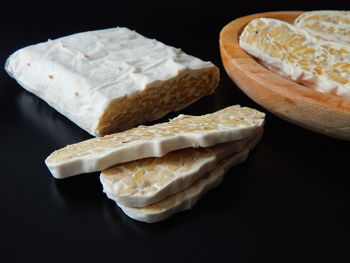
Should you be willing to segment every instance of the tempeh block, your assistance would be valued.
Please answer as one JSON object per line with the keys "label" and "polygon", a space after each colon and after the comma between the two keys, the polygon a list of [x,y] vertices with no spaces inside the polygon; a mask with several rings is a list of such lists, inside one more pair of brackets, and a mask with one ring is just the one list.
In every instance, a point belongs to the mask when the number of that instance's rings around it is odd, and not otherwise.
{"label": "tempeh block", "polygon": [[202,97],[213,93],[219,83],[219,69],[213,64],[186,54],[181,50],[164,44],[156,40],[147,38],[134,31],[119,27],[108,29],[91,31],[75,34],[22,48],[10,56],[6,63],[5,69],[22,87],[41,98],[63,115],[91,134],[97,136],[101,136],[128,129],[142,123],[160,118],[172,111],[178,111]]}

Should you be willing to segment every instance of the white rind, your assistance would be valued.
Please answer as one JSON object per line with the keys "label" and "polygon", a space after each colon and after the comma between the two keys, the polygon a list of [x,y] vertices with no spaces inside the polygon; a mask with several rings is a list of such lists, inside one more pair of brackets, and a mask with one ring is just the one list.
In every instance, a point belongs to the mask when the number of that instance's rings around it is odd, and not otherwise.
{"label": "white rind", "polygon": [[[256,116],[247,116],[247,119],[251,118],[249,125],[245,125],[229,126],[221,125],[219,129],[206,131],[201,131],[190,133],[185,133],[164,137],[160,136],[156,137],[151,140],[141,139],[124,144],[119,147],[105,147],[99,152],[93,152],[85,156],[74,157],[68,160],[58,161],[51,157],[56,153],[54,152],[44,161],[54,177],[59,179],[83,173],[88,173],[102,170],[117,164],[149,157],[160,157],[171,151],[192,147],[207,147],[222,143],[241,139],[256,135],[260,130],[264,122],[263,118],[264,114],[257,111],[254,111],[260,118]],[[223,110],[235,110],[236,106],[232,106]],[[87,141],[91,141],[100,140],[100,138],[95,138]],[[181,115],[174,119],[174,121],[184,116]],[[79,143],[74,145],[80,145]]]}
{"label": "white rind", "polygon": [[[179,172],[166,184],[160,187],[155,191],[148,194],[145,194],[138,192],[131,194],[118,194],[114,191],[114,187],[118,186],[117,183],[110,184],[108,181],[108,176],[102,171],[100,176],[100,180],[103,186],[103,190],[108,196],[119,204],[129,207],[143,207],[160,201],[169,196],[185,189],[209,171],[215,168],[221,160],[235,153],[243,150],[251,141],[257,137],[261,138],[262,130],[258,135],[254,136],[255,138],[251,138],[218,146],[212,146],[217,148],[213,150],[213,154],[209,156],[206,155],[195,160],[190,170],[186,170],[180,174]],[[197,149],[193,149],[194,152]]]}
{"label": "white rind", "polygon": [[[173,48],[153,39],[149,39],[129,29],[120,27],[108,29],[84,32],[29,46],[21,49],[12,54],[6,61],[5,69],[22,87],[46,101],[51,106],[91,134],[99,136],[98,125],[101,117],[108,107],[114,100],[131,96],[144,91],[149,87],[161,86],[163,82],[176,78],[181,75],[187,74],[193,76],[200,74],[203,70],[215,67],[211,62],[206,62],[186,54],[179,49]],[[163,117],[167,112],[158,113]]]}
{"label": "white rind", "polygon": [[[155,223],[166,219],[176,213],[190,209],[210,190],[219,185],[222,181],[225,174],[229,169],[238,164],[243,162],[247,159],[249,152],[259,141],[260,137],[257,137],[250,145],[243,150],[223,159],[213,170],[209,171],[207,175],[199,179],[193,184],[179,193],[177,193],[158,203],[155,205],[162,207],[159,209],[150,207],[140,208],[135,208],[129,207],[116,203],[123,211],[126,215],[135,220],[147,223]],[[175,199],[175,202],[171,202],[168,206],[169,198]]]}

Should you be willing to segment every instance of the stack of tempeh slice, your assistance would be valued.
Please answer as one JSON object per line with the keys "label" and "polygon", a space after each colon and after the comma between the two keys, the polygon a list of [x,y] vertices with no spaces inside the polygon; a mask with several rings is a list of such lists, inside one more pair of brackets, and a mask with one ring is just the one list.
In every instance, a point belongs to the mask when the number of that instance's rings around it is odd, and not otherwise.
{"label": "stack of tempeh slice", "polygon": [[108,197],[116,201],[117,205],[129,216],[137,220],[151,223],[162,220],[177,212],[191,208],[205,192],[220,183],[226,170],[246,159],[249,152],[261,138],[265,114],[256,110],[236,105],[224,109],[214,113],[201,116],[193,116],[181,115],[167,122],[149,126],[140,126],[131,130],[89,140],[68,146],[53,153],[46,159],[46,163],[53,175],[57,178],[63,178],[84,172],[102,171],[100,178],[104,191]]}
{"label": "stack of tempeh slice", "polygon": [[250,54],[255,57],[265,66],[272,71],[288,78],[305,86],[322,92],[350,98],[350,22],[350,12],[338,11],[316,11],[304,13],[296,19],[295,25],[290,24],[280,20],[267,18],[258,18],[251,21],[245,28],[240,37],[240,46]]}

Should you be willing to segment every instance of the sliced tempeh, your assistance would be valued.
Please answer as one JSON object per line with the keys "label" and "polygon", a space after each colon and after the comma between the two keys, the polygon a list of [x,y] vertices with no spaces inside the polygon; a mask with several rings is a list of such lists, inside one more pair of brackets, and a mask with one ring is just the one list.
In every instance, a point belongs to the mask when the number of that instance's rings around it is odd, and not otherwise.
{"label": "sliced tempeh", "polygon": [[162,123],[151,126],[141,126],[122,132],[102,137],[95,138],[67,146],[52,153],[45,161],[53,176],[57,178],[63,178],[77,174],[89,172],[100,171],[117,164],[149,157],[159,157],[164,155],[169,152],[190,147],[207,147],[226,142],[243,139],[257,134],[263,125],[265,114],[251,108],[234,105],[211,114],[196,116],[180,115],[166,123]]}
{"label": "sliced tempeh", "polygon": [[[154,223],[165,219],[176,213],[186,210],[191,209],[196,203],[206,192],[220,184],[226,172],[232,167],[240,163],[245,161],[249,153],[249,150],[253,148],[260,138],[258,137],[252,141],[250,145],[243,150],[227,157],[220,161],[215,168],[210,171],[181,192],[176,193],[159,202],[147,206],[142,208],[138,208],[128,207],[118,203],[117,204],[123,211],[128,216],[136,220],[149,223]],[[108,196],[112,199],[114,197]]]}
{"label": "sliced tempeh", "polygon": [[181,50],[166,45],[154,39],[147,38],[132,30],[119,27],[107,29],[84,32],[29,46],[18,50],[7,59],[5,70],[24,88],[43,99],[50,105],[92,135],[100,136],[128,129],[144,122],[157,119],[172,111],[177,111],[199,99],[214,92],[219,83],[219,70],[213,63],[204,61],[186,54]]}
{"label": "sliced tempeh", "polygon": [[321,10],[323,11],[314,11],[306,12],[297,17],[295,24],[299,29],[303,30],[312,36],[320,39],[338,42],[345,44],[350,45],[350,11]]}
{"label": "sliced tempeh", "polygon": [[159,201],[186,188],[216,166],[219,161],[236,152],[243,150],[250,142],[253,138],[252,138],[215,145],[210,147],[190,148],[183,149],[171,152],[162,157],[156,158],[156,157],[141,159],[118,165],[112,167],[102,171],[100,178],[104,191],[119,204],[130,207],[142,207]]}
{"label": "sliced tempeh", "polygon": [[255,57],[270,70],[308,87],[320,91],[346,97],[350,97],[350,46],[344,45],[329,41],[324,41],[310,37],[292,25],[276,19],[260,18],[251,21],[245,28],[240,37],[240,46],[250,54]]}

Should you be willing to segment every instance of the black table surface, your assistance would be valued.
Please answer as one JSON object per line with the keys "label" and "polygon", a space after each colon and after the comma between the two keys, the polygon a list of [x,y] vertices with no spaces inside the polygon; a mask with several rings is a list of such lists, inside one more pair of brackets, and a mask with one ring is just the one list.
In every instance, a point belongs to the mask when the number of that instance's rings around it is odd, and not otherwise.
{"label": "black table surface", "polygon": [[[147,36],[182,49],[187,53],[215,63],[221,70],[221,82],[215,94],[204,98],[179,112],[189,114],[202,114],[212,112],[233,104],[253,107],[267,113],[264,135],[260,143],[250,154],[246,162],[230,170],[221,185],[208,193],[189,211],[177,214],[160,223],[147,224],[134,221],[125,216],[102,191],[98,173],[86,174],[63,180],[53,179],[43,161],[54,149],[92,137],[40,100],[23,89],[1,69],[0,74],[0,134],[2,140],[0,150],[1,169],[0,198],[0,262],[215,262],[260,262],[265,260],[284,262],[349,262],[350,215],[349,211],[350,199],[349,159],[350,143],[320,135],[286,122],[266,111],[240,91],[227,75],[222,65],[218,45],[219,33],[223,26],[237,17],[259,12],[283,10],[350,9],[344,6],[333,1],[314,4],[303,1],[286,1],[277,3],[262,1],[156,1],[116,1],[108,2],[14,1],[1,4],[0,30],[1,34],[0,51],[1,66],[12,52],[24,46],[78,32],[120,26],[125,26]],[[163,121],[179,113],[172,113],[158,121]]]}

